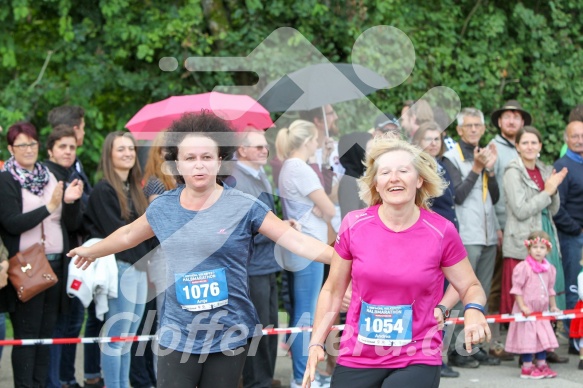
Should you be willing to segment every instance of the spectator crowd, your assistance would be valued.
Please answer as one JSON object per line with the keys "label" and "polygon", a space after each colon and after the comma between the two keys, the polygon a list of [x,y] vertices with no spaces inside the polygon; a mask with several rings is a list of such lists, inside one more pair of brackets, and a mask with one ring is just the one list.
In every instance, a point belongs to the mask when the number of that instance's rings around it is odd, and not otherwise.
{"label": "spectator crowd", "polygon": [[[400,119],[387,112],[371,118],[372,130],[340,135],[341,118],[331,105],[304,112],[286,128],[279,129],[274,144],[269,143],[264,131],[250,127],[233,135],[233,145],[223,146],[214,132],[230,132],[229,124],[206,113],[185,116],[155,138],[144,160],[139,159],[138,144],[129,132],[112,132],[104,139],[96,182],[91,181],[76,154],[92,130],[86,129],[83,107],[57,106],[46,118],[53,131],[43,140],[31,122],[16,122],[5,129],[10,158],[3,163],[0,182],[0,334],[4,334],[7,312],[17,339],[79,337],[106,337],[158,333],[160,341],[142,346],[138,343],[84,344],[84,381],[75,380],[76,345],[39,345],[14,347],[11,354],[15,387],[74,388],[180,386],[266,388],[282,386],[274,377],[278,336],[261,336],[257,328],[277,328],[280,305],[288,312],[290,327],[325,327],[342,321],[364,335],[363,322],[373,317],[362,311],[397,306],[413,313],[411,338],[400,338],[402,346],[415,340],[416,330],[435,328],[452,312],[458,311],[479,326],[484,314],[556,311],[583,306],[583,104],[573,108],[564,129],[565,152],[550,166],[539,160],[545,140],[535,125],[538,118],[513,99],[491,113],[488,120],[499,133],[485,144],[487,119],[478,108],[463,107],[451,125],[444,111],[421,100],[404,102]],[[338,344],[323,346],[327,334],[293,333],[280,345],[289,349],[292,359],[292,387],[356,386],[367,381],[391,381],[413,387],[387,376],[350,373],[354,369],[409,368],[411,363],[434,368],[411,371],[428,386],[459,375],[455,368],[477,368],[519,358],[521,378],[535,379],[556,377],[549,364],[569,361],[556,353],[558,335],[570,337],[568,352],[580,355],[579,369],[583,369],[583,326],[578,319],[539,323],[494,324],[484,330],[456,325],[446,350],[448,362],[418,355],[378,356],[363,351],[363,356],[338,356]],[[59,283],[26,302],[20,301],[7,276],[9,258],[40,241]],[[403,292],[403,300],[372,300],[386,283],[423,287],[400,272],[411,265],[425,274],[434,288],[424,298]],[[204,270],[217,280],[208,299],[183,279],[201,277]],[[399,260],[385,273],[370,274],[359,264],[366,256],[373,271],[382,269],[384,254]],[[339,347],[354,352],[360,342],[371,347],[370,337],[343,337]],[[418,255],[413,245],[437,252],[405,265],[406,258]],[[208,328],[208,336],[184,333],[188,326]],[[197,354],[196,361],[182,361],[170,351]],[[231,352],[233,364],[204,355]],[[198,222],[187,237],[177,226],[194,221]],[[460,345],[469,333],[476,333],[472,350]],[[424,224],[426,240],[413,233],[418,221]],[[221,323],[229,329],[213,333],[209,327]],[[231,336],[233,345],[224,348],[221,339]],[[229,317],[218,317],[218,310],[228,311]],[[433,343],[441,347],[441,332]],[[175,367],[184,362],[188,371]],[[113,253],[110,262],[100,259]],[[44,143],[47,155],[39,154]]]}

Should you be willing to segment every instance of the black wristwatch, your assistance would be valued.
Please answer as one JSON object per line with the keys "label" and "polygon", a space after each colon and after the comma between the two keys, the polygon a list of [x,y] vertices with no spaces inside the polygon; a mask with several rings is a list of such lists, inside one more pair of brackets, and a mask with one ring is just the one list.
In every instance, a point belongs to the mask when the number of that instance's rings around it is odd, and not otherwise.
{"label": "black wristwatch", "polygon": [[443,305],[439,304],[440,305],[435,306],[441,310],[444,318],[444,322],[448,317],[449,319],[450,314],[450,310],[448,309]]}

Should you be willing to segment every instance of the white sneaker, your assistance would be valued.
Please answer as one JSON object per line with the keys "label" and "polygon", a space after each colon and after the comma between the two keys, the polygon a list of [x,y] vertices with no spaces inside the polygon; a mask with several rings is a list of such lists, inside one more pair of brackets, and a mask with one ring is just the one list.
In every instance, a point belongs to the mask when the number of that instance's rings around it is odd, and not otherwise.
{"label": "white sneaker", "polygon": [[[321,386],[317,379],[317,378],[312,382],[311,383],[310,388],[329,388],[329,384],[327,387]],[[302,384],[300,383],[298,384],[292,377],[290,384],[290,388],[302,388]]]}

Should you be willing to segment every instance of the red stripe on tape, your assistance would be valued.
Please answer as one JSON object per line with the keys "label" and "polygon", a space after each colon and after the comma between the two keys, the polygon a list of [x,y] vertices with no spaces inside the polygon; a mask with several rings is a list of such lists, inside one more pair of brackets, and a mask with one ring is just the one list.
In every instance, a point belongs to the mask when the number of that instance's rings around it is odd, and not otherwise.
{"label": "red stripe on tape", "polygon": [[[16,339],[0,340],[0,346],[18,346],[41,345],[57,345],[87,343],[133,342],[147,341],[156,339],[156,335],[143,335],[141,336],[115,337],[64,338],[44,339]],[[521,314],[516,314],[490,315],[486,316],[489,323],[523,322],[541,320],[558,320],[578,318],[583,318],[583,309],[574,309],[570,310],[566,310],[555,313],[547,312],[540,312],[534,313],[527,317]],[[298,333],[304,331],[311,331],[313,327],[294,327],[290,328],[280,328],[266,329],[262,331],[263,335],[273,335]],[[449,318],[445,324],[462,324],[464,319],[462,318]],[[330,330],[343,330],[345,325],[334,325]]]}

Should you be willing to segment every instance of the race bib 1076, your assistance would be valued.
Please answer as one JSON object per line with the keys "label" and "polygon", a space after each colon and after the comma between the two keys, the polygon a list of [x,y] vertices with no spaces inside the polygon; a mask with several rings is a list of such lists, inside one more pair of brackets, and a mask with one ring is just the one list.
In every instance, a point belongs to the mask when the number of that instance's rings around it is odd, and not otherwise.
{"label": "race bib 1076", "polygon": [[183,309],[191,311],[201,311],[213,309],[228,304],[228,289],[225,268],[197,272],[191,272],[184,274],[175,274],[175,289],[178,302]]}

